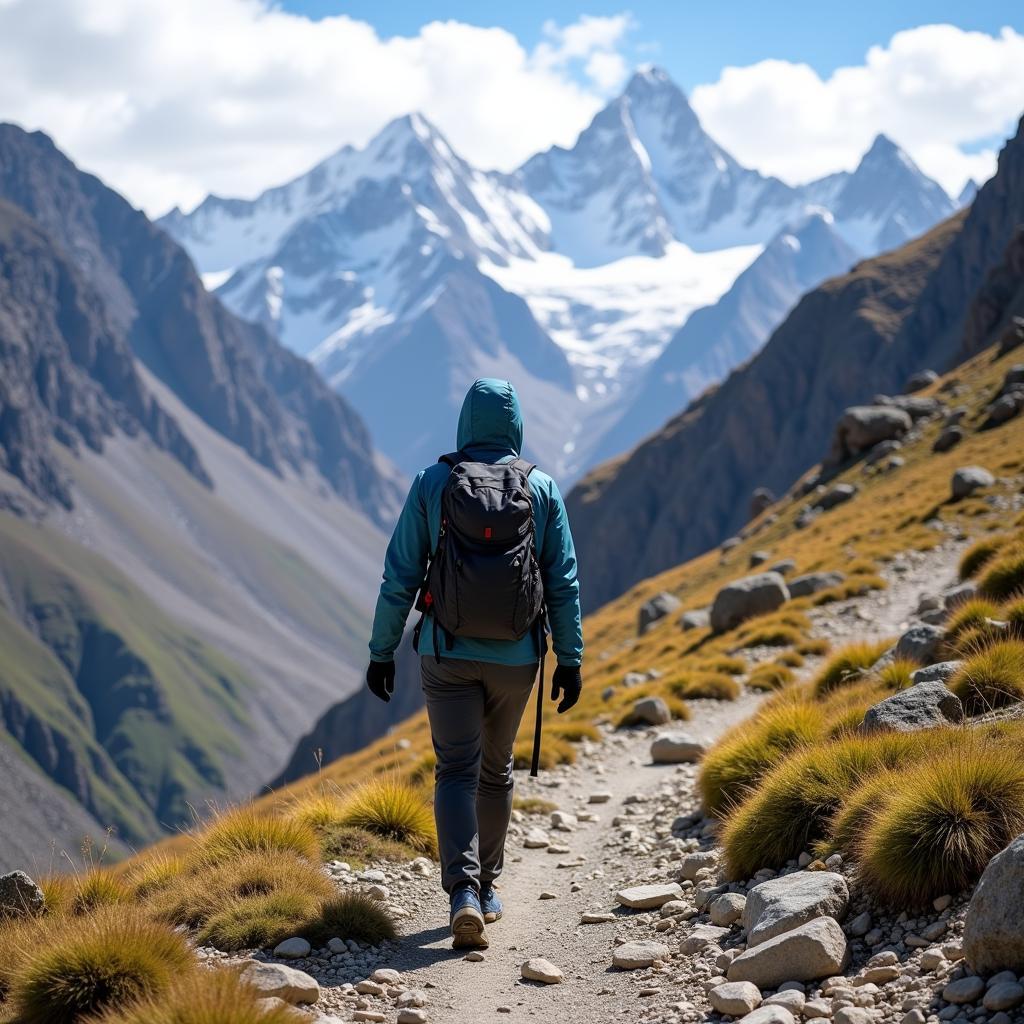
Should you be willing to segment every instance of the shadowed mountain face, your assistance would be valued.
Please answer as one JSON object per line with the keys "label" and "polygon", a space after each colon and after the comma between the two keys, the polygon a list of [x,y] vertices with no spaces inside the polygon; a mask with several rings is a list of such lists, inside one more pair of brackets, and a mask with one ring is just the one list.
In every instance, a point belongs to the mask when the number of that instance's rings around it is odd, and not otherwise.
{"label": "shadowed mountain face", "polygon": [[339,495],[359,505],[375,522],[388,522],[395,509],[397,489],[375,465],[370,439],[359,417],[337,396],[332,394],[309,365],[281,347],[266,331],[239,320],[207,293],[184,250],[97,178],[79,171],[42,133],[27,133],[12,125],[0,125],[0,197],[20,207],[63,251],[100,297],[110,329],[128,342],[132,351],[208,424],[274,473],[301,472],[307,464],[320,474]]}
{"label": "shadowed mountain face", "polygon": [[750,363],[730,375],[722,385],[702,396],[629,455],[597,468],[572,491],[568,501],[581,565],[586,566],[586,598],[591,608],[607,601],[636,582],[709,548],[745,522],[751,492],[761,485],[779,493],[825,454],[834,424],[843,408],[900,388],[909,373],[930,367],[942,370],[984,345],[1013,313],[1020,288],[1012,269],[1020,259],[1020,227],[1024,222],[1024,134],[1020,130],[1002,151],[996,176],[981,189],[972,205],[917,241],[864,263],[806,295]]}
{"label": "shadowed mountain face", "polygon": [[373,584],[401,488],[395,471],[376,455],[360,417],[304,360],[283,348],[265,329],[242,322],[206,292],[184,250],[98,180],[77,170],[44,136],[0,125],[0,652],[0,745],[19,765],[12,775],[38,802],[4,803],[0,871],[23,864],[24,849],[51,840],[74,852],[82,836],[116,832],[111,851],[147,842],[188,823],[192,806],[241,798],[278,770],[295,743],[327,706],[355,687],[364,658]]}

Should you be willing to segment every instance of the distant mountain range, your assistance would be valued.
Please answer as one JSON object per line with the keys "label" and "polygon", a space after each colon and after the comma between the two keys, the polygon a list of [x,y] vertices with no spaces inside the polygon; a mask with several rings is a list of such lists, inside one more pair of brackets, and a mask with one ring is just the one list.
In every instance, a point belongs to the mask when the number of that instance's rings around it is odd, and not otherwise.
{"label": "distant mountain range", "polygon": [[[705,132],[680,89],[658,68],[637,71],[622,94],[600,111],[569,150],[554,146],[509,175],[475,169],[419,114],[393,121],[362,151],[347,146],[304,175],[251,201],[210,196],[189,214],[172,210],[160,223],[183,244],[230,309],[274,331],[288,347],[308,357],[364,417],[377,444],[407,472],[452,446],[451,427],[464,387],[481,373],[499,373],[515,380],[525,403],[528,451],[555,474],[571,479],[614,445],[633,446],[651,426],[628,412],[642,397],[659,356],[693,311],[719,302],[770,242],[799,230],[814,213],[820,218],[813,244],[822,250],[819,277],[808,278],[813,252],[779,249],[757,270],[762,283],[717,307],[721,323],[732,312],[743,321],[691,377],[693,388],[714,380],[759,347],[804,289],[861,258],[901,244],[952,213],[956,204],[893,143],[880,135],[857,168],[797,188],[742,166]],[[675,393],[674,412],[694,395],[684,384]],[[756,310],[758,290],[770,297]]]}
{"label": "distant mountain range", "polygon": [[45,860],[51,839],[74,852],[86,830],[99,837],[113,824],[115,850],[148,841],[189,821],[192,806],[246,795],[281,769],[297,740],[329,704],[356,685],[364,659],[366,631],[386,533],[402,497],[403,485],[395,469],[377,454],[362,420],[307,362],[281,346],[265,328],[241,321],[208,293],[183,249],[99,180],[77,169],[44,135],[0,124],[0,651],[0,758],[33,799],[6,810],[0,837],[0,871],[28,848]]}
{"label": "distant mountain range", "polygon": [[580,563],[587,567],[585,597],[593,609],[636,583],[707,550],[746,523],[752,490],[762,486],[780,495],[826,454],[835,423],[845,406],[868,402],[878,393],[899,393],[910,374],[925,369],[946,370],[999,338],[1024,311],[1024,121],[1000,154],[997,174],[979,190],[970,205],[911,243],[863,262],[807,293],[750,361],[733,372],[718,386],[704,393],[626,456],[604,463],[579,482],[567,501]]}

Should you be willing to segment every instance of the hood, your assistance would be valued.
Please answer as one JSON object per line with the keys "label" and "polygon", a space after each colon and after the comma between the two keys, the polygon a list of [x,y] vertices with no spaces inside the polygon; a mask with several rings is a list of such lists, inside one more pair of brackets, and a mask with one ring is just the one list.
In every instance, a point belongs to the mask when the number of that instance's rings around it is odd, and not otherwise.
{"label": "hood", "polygon": [[458,421],[457,446],[460,451],[469,448],[482,448],[502,453],[521,454],[523,441],[523,422],[520,404],[514,387],[509,381],[490,378],[482,378],[475,381],[466,395]]}

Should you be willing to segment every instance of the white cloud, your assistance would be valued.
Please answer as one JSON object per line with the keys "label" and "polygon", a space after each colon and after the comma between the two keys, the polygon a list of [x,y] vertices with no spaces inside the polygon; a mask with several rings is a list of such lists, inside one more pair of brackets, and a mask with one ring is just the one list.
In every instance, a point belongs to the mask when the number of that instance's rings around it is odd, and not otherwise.
{"label": "white cloud", "polygon": [[746,67],[726,67],[717,82],[695,88],[691,102],[709,132],[741,161],[796,184],[838,169],[853,167],[878,132],[884,132],[905,148],[924,170],[955,195],[970,175],[982,181],[995,170],[996,149],[988,148],[965,155],[960,146],[1008,134],[1024,108],[1024,37],[1007,27],[997,36],[965,31],[950,25],[930,25],[896,33],[887,45],[871,47],[862,65],[839,68],[825,80],[807,65],[769,59]]}
{"label": "white cloud", "polygon": [[246,196],[300,173],[343,143],[363,144],[391,118],[418,109],[439,126],[459,152],[478,165],[510,169],[542,147],[571,142],[628,70],[619,50],[631,25],[628,16],[584,17],[569,26],[545,25],[544,40],[530,54],[510,32],[449,21],[425,24],[416,36],[380,39],[370,25],[341,15],[314,22],[259,0],[0,0],[0,117],[45,130],[76,159],[155,214],[172,204],[193,205],[209,191]]}

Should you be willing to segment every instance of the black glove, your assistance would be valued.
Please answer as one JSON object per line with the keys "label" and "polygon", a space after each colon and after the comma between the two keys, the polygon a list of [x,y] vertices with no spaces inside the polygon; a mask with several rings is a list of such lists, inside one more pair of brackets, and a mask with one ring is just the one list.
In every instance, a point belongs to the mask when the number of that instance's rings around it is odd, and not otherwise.
{"label": "black glove", "polygon": [[578,702],[582,688],[581,671],[579,667],[558,665],[553,672],[551,700],[556,700],[561,692],[562,698],[557,707],[557,712],[561,714],[572,708]]}
{"label": "black glove", "polygon": [[394,691],[394,684],[396,671],[395,662],[393,660],[385,662],[370,661],[366,673],[366,680],[369,690],[377,697],[385,703],[389,702]]}

